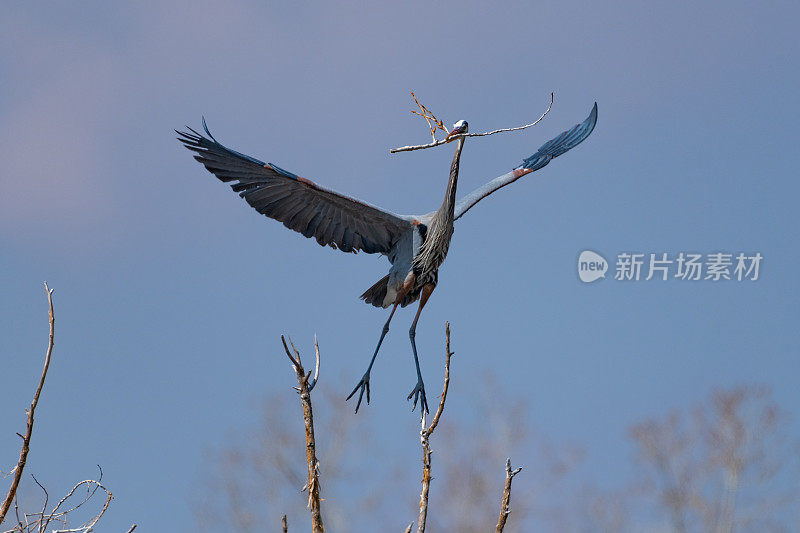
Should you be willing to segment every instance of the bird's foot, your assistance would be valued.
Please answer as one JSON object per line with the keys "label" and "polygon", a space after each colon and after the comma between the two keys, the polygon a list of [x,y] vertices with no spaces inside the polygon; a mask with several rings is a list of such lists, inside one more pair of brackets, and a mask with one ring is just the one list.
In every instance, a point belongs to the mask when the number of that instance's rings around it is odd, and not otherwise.
{"label": "bird's foot", "polygon": [[406,400],[411,400],[413,396],[412,412],[413,412],[419,398],[421,409],[424,413],[429,413],[429,410],[426,397],[424,385],[422,378],[419,375],[417,384],[408,396]]}
{"label": "bird's foot", "polygon": [[359,395],[355,409],[356,414],[357,413],[363,398],[364,392],[366,391],[367,402],[369,405],[370,399],[370,388],[369,384],[370,374],[368,370],[346,399],[346,401],[353,397],[356,392],[359,391]]}

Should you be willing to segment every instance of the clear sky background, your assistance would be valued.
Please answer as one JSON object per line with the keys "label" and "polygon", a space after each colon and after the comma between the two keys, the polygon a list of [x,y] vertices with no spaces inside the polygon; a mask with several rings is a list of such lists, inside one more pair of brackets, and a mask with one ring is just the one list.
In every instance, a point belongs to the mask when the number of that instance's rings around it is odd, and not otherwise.
{"label": "clear sky background", "polygon": [[[800,72],[796,3],[620,2],[317,4],[303,6],[196,2],[3,4],[0,27],[0,468],[7,471],[16,461],[25,412],[41,368],[48,330],[42,280],[53,286],[57,325],[54,360],[37,415],[29,468],[57,494],[101,465],[116,499],[102,524],[112,532],[138,522],[149,531],[191,531],[191,500],[208,450],[253,424],[260,397],[289,388],[294,378],[280,349],[279,335],[288,332],[308,354],[316,331],[323,351],[323,378],[344,397],[362,374],[387,314],[362,304],[356,297],[389,270],[386,258],[322,248],[258,214],[194,161],[174,138],[173,128],[199,127],[201,114],[222,143],[398,213],[423,213],[439,207],[453,147],[390,156],[388,148],[427,141],[423,120],[410,114],[410,90],[449,124],[464,117],[474,132],[518,125],[538,117],[555,91],[554,109],[541,124],[524,132],[467,141],[458,189],[464,193],[519,164],[544,141],[585,118],[596,100],[600,108],[597,129],[583,145],[478,205],[460,222],[416,337],[432,404],[440,387],[444,321],[453,323],[454,381],[449,407],[457,418],[489,370],[531,403],[533,420],[546,435],[586,445],[592,474],[613,484],[631,453],[625,432],[631,422],[703,399],[711,388],[753,381],[772,385],[775,399],[797,417],[799,412],[797,199]],[[760,252],[764,258],[757,282],[579,282],[576,258],[586,248],[612,259],[620,252]],[[372,375],[372,413],[383,438],[401,444],[417,469],[417,418],[404,398],[416,381],[406,332],[414,310],[399,312]]]}

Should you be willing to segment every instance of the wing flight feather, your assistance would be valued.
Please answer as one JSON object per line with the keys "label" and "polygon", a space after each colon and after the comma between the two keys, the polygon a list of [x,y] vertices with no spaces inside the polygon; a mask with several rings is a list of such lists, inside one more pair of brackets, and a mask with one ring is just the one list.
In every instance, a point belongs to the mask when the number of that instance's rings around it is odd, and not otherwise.
{"label": "wing flight feather", "polygon": [[281,222],[287,227],[302,234],[307,238],[314,237],[320,245],[328,245],[346,252],[387,253],[403,233],[412,227],[411,222],[405,218],[366,203],[321,187],[315,183],[270,163],[266,163],[228,148],[217,142],[208,130],[203,119],[203,127],[207,137],[190,128],[188,132],[176,131],[179,140],[190,150],[196,153],[195,158],[220,180],[227,183],[258,212]]}

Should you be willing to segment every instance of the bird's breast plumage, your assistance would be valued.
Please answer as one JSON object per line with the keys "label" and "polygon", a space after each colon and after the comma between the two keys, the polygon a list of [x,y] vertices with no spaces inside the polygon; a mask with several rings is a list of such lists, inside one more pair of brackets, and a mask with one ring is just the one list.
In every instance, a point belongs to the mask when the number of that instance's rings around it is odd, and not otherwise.
{"label": "bird's breast plumage", "polygon": [[448,251],[454,228],[451,220],[435,217],[424,230],[420,230],[421,244],[415,251],[412,267],[417,278],[416,285],[420,287],[429,283],[436,284],[438,280],[438,269],[445,259]]}

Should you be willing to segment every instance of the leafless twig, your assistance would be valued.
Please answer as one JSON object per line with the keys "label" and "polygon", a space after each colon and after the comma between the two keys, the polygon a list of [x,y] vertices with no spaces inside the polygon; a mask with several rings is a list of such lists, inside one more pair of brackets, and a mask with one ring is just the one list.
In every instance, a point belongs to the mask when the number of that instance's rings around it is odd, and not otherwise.
{"label": "leafless twig", "polygon": [[288,528],[287,515],[284,514],[282,518],[282,532],[284,533],[288,533]]}
{"label": "leafless twig", "polygon": [[[15,514],[17,521],[17,526],[19,529],[19,531],[23,531],[23,529],[25,526],[22,522],[19,512],[18,502],[18,498],[19,497],[15,496],[14,501],[14,506]],[[16,530],[10,530],[12,532]],[[26,523],[27,521],[27,516],[26,518]]]}
{"label": "leafless twig", "polygon": [[[450,350],[450,329],[448,321],[445,328],[446,337],[445,372],[443,390],[438,407],[430,426],[426,428],[426,415],[424,409],[422,412],[420,438],[423,454],[423,466],[422,487],[420,499],[418,525],[417,529],[418,533],[424,533],[426,524],[428,505],[428,499],[431,477],[431,460],[432,452],[429,441],[430,437],[437,426],[443,411],[449,386],[450,374],[449,376],[450,360],[453,354]],[[410,525],[407,531],[410,531]]]}
{"label": "leafless twig", "polygon": [[49,324],[50,328],[49,339],[43,371],[31,405],[27,410],[27,429],[20,452],[19,460],[14,470],[14,476],[12,484],[0,509],[0,525],[4,520],[6,515],[14,498],[27,460],[34,422],[34,415],[45,380],[50,363],[54,342],[54,318],[52,298],[53,290],[48,288],[46,281],[44,284],[47,296],[49,309]]}
{"label": "leafless twig", "polygon": [[[113,498],[112,493],[107,489],[97,480],[87,479],[76,484],[58,503],[49,513],[37,513],[31,516],[39,516],[39,518],[18,531],[30,531],[32,527],[36,526],[38,532],[44,532],[51,521],[56,521],[64,523],[67,515],[80,507],[89,500],[98,488],[103,490],[107,494],[107,498],[100,512],[83,525],[72,529],[66,529],[54,530],[54,533],[89,533],[104,514]],[[62,505],[73,496],[76,490],[83,485],[86,485],[88,496],[78,504],[64,511],[59,511]],[[95,490],[90,490],[91,485],[95,487]],[[134,530],[135,524],[129,531]],[[29,515],[26,514],[26,522]]]}
{"label": "leafless twig", "polygon": [[[45,515],[49,498],[49,493],[45,488],[36,478],[32,473],[31,476],[37,485],[41,488],[45,495],[44,501],[40,515],[43,516]],[[40,533],[44,533],[45,530],[43,526],[40,526],[39,531]]]}
{"label": "leafless twig", "polygon": [[127,533],[131,533],[137,528],[137,524],[133,524],[129,529],[127,532]]}
{"label": "leafless twig", "polygon": [[309,392],[313,389],[317,382],[318,377],[319,373],[320,363],[320,355],[317,337],[315,333],[315,341],[314,345],[315,349],[315,366],[314,375],[313,379],[309,382],[308,387]]}
{"label": "leafless twig", "polygon": [[311,371],[306,374],[301,361],[300,353],[289,339],[294,355],[290,351],[285,339],[280,336],[286,353],[292,364],[297,376],[299,386],[298,390],[303,408],[306,442],[306,451],[308,467],[308,477],[307,486],[309,491],[308,506],[311,510],[312,520],[312,526],[314,533],[324,533],[324,528],[321,513],[320,501],[319,462],[316,457],[312,407],[310,395],[311,388],[316,384],[319,365],[319,351],[315,338],[316,372],[313,383],[309,383]]}
{"label": "leafless twig", "polygon": [[413,91],[410,92],[415,102],[422,112],[418,112],[414,110],[411,111],[412,113],[422,117],[425,119],[429,127],[433,142],[437,140],[435,135],[437,130],[440,130],[449,135],[449,131],[445,125],[444,125],[442,120],[436,118],[436,116],[422,104],[418,100]]}
{"label": "leafless twig", "polygon": [[539,123],[549,112],[553,104],[554,98],[554,93],[551,93],[550,103],[544,113],[532,123],[517,127],[508,128],[504,128],[482,133],[465,133],[446,137],[445,139],[438,140],[434,139],[431,143],[419,145],[406,146],[390,149],[390,153],[395,153],[425,149],[442,145],[463,137],[478,137],[492,135],[498,133],[523,130]]}
{"label": "leafless twig", "polygon": [[[79,503],[68,509],[59,513],[55,516],[58,518],[65,517],[70,513],[80,508],[92,498],[99,488],[99,484],[102,483],[103,475],[103,471],[101,466],[97,465],[99,471],[99,475],[95,482],[87,484],[87,492],[85,497]],[[89,489],[90,486],[94,488]]]}
{"label": "leafless twig", "polygon": [[496,533],[501,533],[504,529],[508,515],[510,514],[510,508],[511,488],[513,477],[523,469],[520,467],[512,471],[510,459],[507,459],[506,466],[506,477],[504,489],[501,501],[501,508],[496,529]]}

